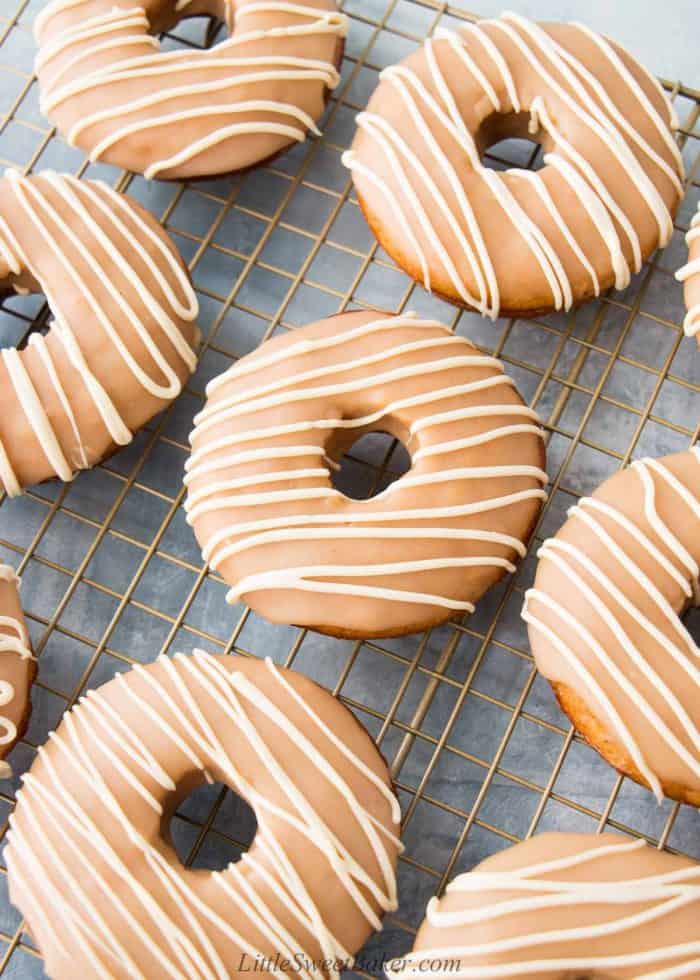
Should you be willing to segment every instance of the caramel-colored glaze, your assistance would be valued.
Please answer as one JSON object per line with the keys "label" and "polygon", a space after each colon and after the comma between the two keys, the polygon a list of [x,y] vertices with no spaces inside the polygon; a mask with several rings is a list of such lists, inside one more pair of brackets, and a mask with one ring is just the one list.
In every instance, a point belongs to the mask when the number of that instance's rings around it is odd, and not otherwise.
{"label": "caramel-colored glaze", "polygon": [[678,617],[697,601],[700,552],[700,456],[697,448],[656,460],[640,460],[603,483],[590,498],[583,498],[554,538],[543,544],[533,589],[527,593],[524,614],[537,667],[554,686],[562,707],[588,740],[621,772],[652,788],[658,797],[665,795],[696,805],[700,804],[700,651]]}
{"label": "caramel-colored glaze", "polygon": [[[206,406],[195,420],[188,472],[188,516],[207,559],[232,587],[229,601],[243,599],[270,621],[309,626],[338,636],[390,636],[419,631],[466,610],[522,556],[545,495],[544,448],[536,414],[525,406],[499,360],[486,356],[443,325],[409,316],[356,312],[330,318],[270,340],[209,385]],[[353,501],[332,486],[331,467],[360,436],[369,431],[385,431],[403,441],[412,458],[411,470],[375,497]]]}
{"label": "caramel-colored glaze", "polygon": [[[30,689],[36,675],[36,662],[31,654],[28,634],[18,592],[18,581],[12,569],[0,564],[0,760],[3,760],[26,730],[31,710]],[[5,778],[12,773],[8,763],[0,761],[0,777]]]}
{"label": "caramel-colored glaze", "polygon": [[[396,836],[399,811],[384,760],[352,714],[328,693],[303,676],[261,661],[197,653],[135,668],[81,699],[41,749],[18,795],[6,852],[11,898],[24,913],[53,980],[74,980],[77,963],[85,975],[124,978],[247,976],[260,959],[262,974],[276,972],[264,963],[299,954],[311,961],[351,959],[376,926],[383,911],[396,906],[395,866],[400,845]],[[220,872],[184,868],[169,841],[169,820],[183,798],[204,781],[223,781],[250,802],[259,827],[247,854]],[[322,977],[337,975],[329,965],[305,966],[276,967],[283,973]]]}
{"label": "caramel-colored glaze", "polygon": [[[500,18],[462,26],[456,33],[441,31],[400,63],[385,70],[365,112],[360,114],[352,149],[343,160],[352,171],[361,206],[381,244],[409,275],[440,295],[491,316],[543,314],[585,301],[614,285],[623,288],[644,259],[671,237],[673,216],[682,193],[683,166],[673,135],[675,116],[657,82],[623,49],[577,24],[536,24],[510,13]],[[483,153],[494,143],[513,136],[535,139],[544,151],[544,167],[534,173],[515,167],[497,172],[482,165]]]}
{"label": "caramel-colored glaze", "polygon": [[[116,9],[112,0],[53,0],[37,18],[36,31],[39,48],[36,67],[40,86],[42,108],[72,144],[83,148],[91,157],[153,177],[184,178],[226,173],[247,167],[272,156],[312,130],[322,114],[328,90],[334,88],[347,23],[332,0],[265,0],[179,0],[123,0]],[[230,37],[208,50],[188,49],[163,52],[155,35],[173,28],[181,18],[200,15],[215,16],[229,24]]]}
{"label": "caramel-colored glaze", "polygon": [[420,976],[428,980],[451,977],[490,980],[526,977],[530,980],[638,980],[648,978],[700,977],[700,946],[698,927],[700,916],[700,866],[688,858],[656,850],[644,842],[613,834],[543,833],[487,858],[472,871],[453,879],[441,898],[432,900],[407,960],[391,963],[386,975],[397,980]]}
{"label": "caramel-colored glaze", "polygon": [[195,366],[199,333],[196,326],[197,302],[186,270],[172,242],[151,215],[132,200],[120,196],[105,185],[49,172],[26,178],[14,172],[0,180],[0,291],[43,292],[51,309],[47,335],[35,333],[18,356],[10,349],[0,354],[0,485],[10,494],[55,476],[70,480],[77,470],[89,467],[132,438],[132,434],[172,401]]}
{"label": "caramel-colored glaze", "polygon": [[689,336],[696,336],[700,345],[700,203],[685,239],[688,245],[688,262],[676,274],[676,278],[684,284],[684,295],[687,312],[683,325],[685,333]]}

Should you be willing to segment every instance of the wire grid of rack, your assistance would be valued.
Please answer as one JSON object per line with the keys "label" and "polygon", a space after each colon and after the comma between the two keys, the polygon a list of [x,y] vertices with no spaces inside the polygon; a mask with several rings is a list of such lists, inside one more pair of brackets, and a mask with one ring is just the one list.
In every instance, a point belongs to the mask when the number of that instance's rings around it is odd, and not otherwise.
{"label": "wire grid of rack", "polygon": [[[30,22],[44,1],[0,0],[0,163],[27,171],[51,167],[105,180],[136,197],[161,218],[188,261],[201,302],[205,340],[200,367],[181,398],[119,454],[69,485],[44,484],[16,500],[0,500],[0,556],[23,575],[23,600],[40,666],[30,730],[10,755],[16,777],[0,785],[0,831],[4,834],[17,786],[36,749],[81,691],[156,655],[193,648],[272,658],[305,672],[333,690],[371,731],[391,767],[403,808],[406,851],[400,862],[400,907],[363,951],[359,973],[377,974],[383,957],[407,951],[428,899],[454,874],[534,831],[616,829],[700,858],[700,815],[670,802],[659,808],[649,793],[617,775],[573,733],[532,663],[519,610],[533,572],[538,541],[557,529],[574,500],[632,458],[684,449],[698,437],[700,417],[700,355],[681,332],[682,296],[671,272],[685,259],[683,236],[700,194],[700,93],[664,80],[678,111],[689,185],[671,245],[644,267],[625,292],[606,296],[572,314],[492,324],[431,297],[407,279],[375,244],[360,215],[340,154],[352,140],[355,113],[364,106],[382,68],[407,54],[436,27],[476,16],[432,0],[346,0],[351,23],[340,85],[327,105],[323,139],[298,146],[269,165],[240,176],[190,184],[148,183],[110,167],[90,164],[62,142],[39,114]],[[205,567],[182,512],[182,475],[192,417],[201,404],[206,381],[269,336],[350,306],[432,314],[503,359],[524,395],[539,412],[548,432],[549,498],[527,558],[517,573],[485,596],[474,615],[419,636],[376,642],[335,641],[301,629],[271,626],[242,606],[224,605],[225,584]],[[209,787],[186,800],[171,824],[173,839],[185,864],[219,868],[239,854],[255,830],[249,810],[224,787]],[[0,974],[5,977],[42,977],[42,961],[7,897],[5,870],[0,861]],[[341,479],[367,494],[385,485],[406,464],[394,440],[368,437],[351,452]],[[0,345],[17,344],[47,321],[42,297],[11,297],[0,306]],[[202,20],[182,22],[163,46],[211,44],[221,26]],[[512,142],[493,151],[492,166],[536,165],[536,152]]]}

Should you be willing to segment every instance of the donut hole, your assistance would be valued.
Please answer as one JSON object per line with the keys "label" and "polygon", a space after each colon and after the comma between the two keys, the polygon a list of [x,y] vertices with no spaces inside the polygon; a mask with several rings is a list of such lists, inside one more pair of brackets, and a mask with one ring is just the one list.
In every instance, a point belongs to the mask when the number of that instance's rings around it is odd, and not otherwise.
{"label": "donut hole", "polygon": [[42,295],[37,293],[19,294],[9,288],[0,294],[0,348],[14,347],[20,350],[26,347],[30,337],[33,333],[47,334],[50,328],[50,313]]}
{"label": "donut hole", "polygon": [[482,163],[487,169],[500,170],[517,168],[535,171],[544,168],[543,155],[541,145],[535,140],[520,138],[506,138],[490,145],[482,156]]}
{"label": "donut hole", "polygon": [[208,50],[228,38],[229,32],[225,22],[215,15],[200,14],[195,16],[191,15],[178,18],[177,22],[163,35],[162,47],[165,51],[171,48],[193,48],[197,50]]}
{"label": "donut hole", "polygon": [[545,150],[540,135],[544,133],[532,134],[529,129],[530,119],[529,113],[510,113],[508,114],[494,114],[483,122],[476,139],[480,152],[482,165],[489,169],[498,170],[515,169],[539,170],[544,167],[543,157]]}
{"label": "donut hole", "polygon": [[161,832],[165,840],[174,850],[183,867],[203,870],[220,871],[239,859],[250,848],[257,831],[257,819],[251,806],[231,788],[221,782],[209,783],[198,782],[192,789],[190,785],[178,786],[172,798],[177,802],[172,811],[164,814],[161,825]]}
{"label": "donut hole", "polygon": [[356,500],[368,500],[385,490],[411,468],[411,457],[402,440],[395,435],[382,430],[366,432],[354,439],[351,445],[345,449],[331,455],[338,467],[332,470],[332,485],[347,497]]}
{"label": "donut hole", "polygon": [[174,2],[163,7],[158,20],[151,19],[150,24],[152,33],[161,35],[161,45],[164,50],[174,47],[187,47],[197,49],[208,49],[225,40],[230,35],[226,20],[227,0],[188,0],[179,4]]}

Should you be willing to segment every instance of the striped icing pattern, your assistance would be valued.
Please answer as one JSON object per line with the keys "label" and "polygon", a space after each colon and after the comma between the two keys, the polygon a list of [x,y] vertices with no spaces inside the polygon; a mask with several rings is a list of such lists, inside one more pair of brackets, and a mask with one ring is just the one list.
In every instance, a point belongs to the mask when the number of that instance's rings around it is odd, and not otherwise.
{"label": "striped icing pattern", "polygon": [[[250,0],[237,4],[232,35],[211,49],[162,52],[154,34],[174,19],[162,0],[113,5],[111,0],[52,1],[37,18],[36,31],[39,43],[36,68],[40,83],[42,111],[59,124],[69,143],[86,149],[92,161],[105,160],[141,172],[148,178],[226,172],[254,163],[292,142],[304,140],[307,132],[319,133],[316,123],[322,109],[325,92],[338,84],[337,47],[347,28],[347,20],[327,0]],[[206,12],[203,3],[183,2],[174,7],[177,17]]]}
{"label": "striped icing pattern", "polygon": [[[664,796],[664,784],[685,780],[685,785],[700,787],[700,650],[678,615],[685,607],[698,602],[700,511],[700,449],[678,455],[687,465],[681,477],[669,463],[673,458],[635,460],[629,471],[627,499],[611,500],[608,495],[582,498],[569,512],[569,520],[560,534],[544,542],[538,553],[540,562],[552,570],[545,588],[540,575],[526,595],[523,617],[529,625],[535,659],[551,680],[559,680],[558,669],[575,676],[588,704],[609,724],[611,732],[659,799]],[[683,515],[682,525],[671,521],[677,513]],[[556,660],[541,661],[548,651]]]}
{"label": "striped icing pattern", "polygon": [[[24,660],[33,659],[27,629],[23,617],[19,617],[7,609],[0,608],[0,755],[4,755],[12,747],[18,736],[17,725],[2,712],[2,707],[14,703],[14,707],[19,707],[19,714],[24,714],[26,709],[16,704],[17,697],[28,696],[28,690],[17,691],[14,684],[7,678],[3,663],[5,655],[15,655]],[[10,586],[14,591],[17,607],[19,603],[17,597],[19,579],[12,568],[0,563],[0,582]],[[0,758],[0,778],[9,778],[12,773],[11,766]]]}
{"label": "striped icing pattern", "polygon": [[638,980],[672,980],[695,975],[700,961],[700,945],[696,926],[700,908],[700,867],[694,862],[654,850],[644,840],[628,840],[617,835],[567,834],[548,833],[523,842],[452,880],[443,897],[431,899],[417,945],[407,957],[389,964],[386,975],[395,980],[421,976],[433,980],[454,976],[458,980],[495,980],[499,978],[545,976],[579,976],[634,977]]}
{"label": "striped icing pattern", "polygon": [[[363,935],[381,927],[381,913],[397,908],[395,864],[401,846],[395,834],[400,812],[380,756],[343,707],[315,685],[266,661],[237,666],[233,660],[196,651],[192,656],[159,657],[155,665],[139,667],[87,695],[66,715],[23,782],[11,824],[7,856],[12,896],[27,915],[53,978],[71,978],[77,960],[96,978],[225,978],[238,975],[240,962],[299,956],[303,980],[340,975],[317,964],[327,961],[351,963],[354,951],[343,944],[349,934],[326,893]],[[161,820],[181,780],[224,781],[249,802],[259,822],[254,842],[242,859],[217,872],[192,871],[179,863],[161,836]],[[49,833],[36,837],[40,827],[61,826],[60,836]],[[335,733],[337,728],[352,735],[349,745]],[[272,967],[276,977],[292,975],[287,969]]]}
{"label": "striped icing pattern", "polygon": [[688,262],[676,272],[676,279],[683,283],[687,311],[683,324],[684,333],[688,336],[697,336],[700,332],[700,205],[699,205],[686,236],[686,241],[688,248]]}
{"label": "striped icing pattern", "polygon": [[[196,418],[187,470],[187,515],[201,542],[206,560],[232,583],[228,601],[243,599],[255,605],[259,593],[291,592],[344,597],[350,603],[374,605],[381,616],[395,603],[444,610],[444,614],[473,611],[468,570],[490,568],[493,579],[514,568],[513,559],[524,554],[524,542],[510,524],[511,510],[536,514],[547,478],[537,446],[541,434],[535,413],[522,404],[499,360],[482,354],[443,325],[413,316],[375,317],[368,315],[341,317],[296,332],[287,345],[266,345],[209,384],[207,404]],[[412,456],[413,470],[373,500],[354,503],[333,488],[329,471],[335,457],[334,440],[392,426],[392,420],[401,426]]]}
{"label": "striped icing pattern", "polygon": [[[40,178],[28,178],[10,170],[0,185],[5,216],[0,221],[0,261],[7,263],[10,283],[31,281],[33,290],[44,292],[52,317],[48,335],[32,334],[25,350],[5,349],[0,352],[0,372],[7,392],[0,429],[0,480],[7,494],[18,495],[26,483],[24,472],[39,480],[54,476],[66,481],[99,459],[95,444],[123,446],[132,440],[134,419],[141,424],[180,393],[184,380],[195,368],[197,301],[184,266],[159,226],[106,185],[44,171]],[[34,436],[37,457],[28,460],[27,430]],[[142,403],[142,411],[134,411],[132,398]]]}
{"label": "striped icing pattern", "polygon": [[[673,135],[676,119],[658,84],[638,65],[642,83],[613,44],[582,25],[539,25],[509,11],[497,19],[465,25],[457,32],[439,28],[418,53],[382,71],[380,84],[366,111],[357,115],[358,135],[344,158],[383,245],[429,289],[437,288],[451,298],[495,319],[504,305],[510,309],[522,275],[542,284],[542,304],[565,311],[583,297],[598,295],[604,284],[624,288],[653,248],[667,243],[673,231],[672,214],[683,192],[683,164]],[[495,115],[529,115],[529,133],[545,145],[544,168],[535,172],[514,168],[498,172],[483,164],[481,131]],[[518,244],[505,251],[498,245],[506,235]],[[615,80],[604,85],[596,77],[598,68]],[[396,235],[387,229],[400,229],[404,243],[398,248]],[[640,213],[650,228],[642,238]]]}

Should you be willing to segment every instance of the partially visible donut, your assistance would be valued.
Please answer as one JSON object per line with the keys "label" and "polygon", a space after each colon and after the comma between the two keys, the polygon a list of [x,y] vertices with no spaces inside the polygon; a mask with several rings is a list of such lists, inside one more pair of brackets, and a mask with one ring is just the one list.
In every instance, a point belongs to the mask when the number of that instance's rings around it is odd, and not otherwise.
{"label": "partially visible donut", "polygon": [[[612,285],[623,289],[645,259],[672,236],[674,214],[683,192],[683,162],[674,138],[675,115],[658,82],[618,45],[579,24],[534,23],[512,12],[497,19],[462,25],[458,32],[441,29],[399,64],[386,68],[365,112],[357,116],[358,130],[344,161],[351,170],[362,208],[379,242],[408,274],[439,294],[489,316],[529,316],[564,309],[598,295]],[[544,167],[536,172],[516,167],[497,172],[482,163],[483,153],[496,142],[512,136],[531,138],[543,145]]]}
{"label": "partially visible donut", "polygon": [[70,481],[78,470],[92,466],[117,447],[130,443],[134,432],[173,401],[196,365],[198,304],[181,258],[161,226],[139,205],[103,184],[46,171],[28,178],[10,170],[0,182],[0,292],[14,290],[44,293],[51,312],[48,334],[32,333],[25,350],[5,349],[0,352],[0,489],[14,496],[27,486],[55,477]]}
{"label": "partially visible donut", "polygon": [[[35,28],[39,49],[36,61],[43,110],[72,144],[88,152],[91,160],[102,160],[151,177],[186,178],[231,172],[262,161],[316,129],[328,90],[335,88],[347,19],[338,13],[334,0],[171,0],[107,0],[53,0],[36,18]],[[188,49],[164,53],[154,35],[172,28],[183,16],[214,15],[227,22],[231,36],[208,50]]]}
{"label": "partially visible donut", "polygon": [[[522,557],[545,495],[544,448],[536,414],[526,407],[499,360],[483,354],[444,325],[416,317],[357,312],[335,316],[270,340],[208,385],[206,405],[196,418],[187,476],[187,513],[207,560],[231,586],[229,601],[242,599],[273,622],[291,623],[346,637],[395,636],[426,629],[456,614],[473,611],[475,601]],[[369,500],[351,500],[332,486],[331,467],[362,434],[381,430],[402,439],[412,458],[411,471]]]}
{"label": "partially visible donut", "polygon": [[534,587],[527,592],[523,611],[537,668],[551,681],[561,706],[581,733],[618,771],[651,788],[659,799],[664,795],[700,807],[700,650],[679,617],[700,597],[700,447],[691,450],[657,459],[641,459],[603,483],[591,496],[580,500],[561,529],[541,546]]}
{"label": "partially visible donut", "polygon": [[36,663],[32,655],[24,616],[21,608],[18,590],[19,581],[13,569],[0,563],[0,779],[9,778],[13,773],[5,758],[26,729],[31,710],[30,689],[36,674]]}
{"label": "partially visible donut", "polygon": [[536,980],[663,980],[700,977],[700,865],[688,858],[657,850],[642,840],[632,840],[617,834],[549,833],[543,833],[493,855],[449,883],[442,897],[431,899],[411,953],[390,963],[386,972],[390,980],[450,980],[504,980],[509,977]]}
{"label": "partially visible donut", "polygon": [[[11,899],[24,914],[53,980],[75,980],[76,974],[110,980],[249,977],[254,974],[310,980],[338,976],[373,930],[381,928],[381,913],[397,908],[396,864],[401,845],[396,835],[400,812],[382,756],[350,711],[323,689],[300,674],[260,661],[195,652],[193,656],[160,657],[156,663],[129,671],[82,698],[40,749],[18,795],[5,851]],[[197,785],[222,781],[247,801],[257,817],[257,833],[247,853],[220,872],[183,867],[170,841],[169,822],[178,805]]]}
{"label": "partially visible donut", "polygon": [[684,283],[684,294],[687,311],[683,325],[684,331],[687,336],[697,336],[700,345],[700,204],[691,222],[690,228],[686,236],[686,240],[688,247],[688,262],[676,272],[676,277],[679,281]]}

